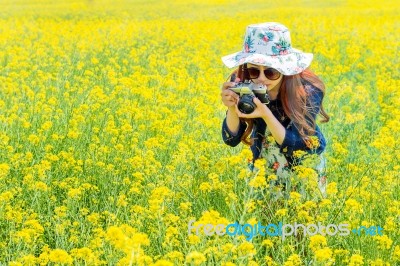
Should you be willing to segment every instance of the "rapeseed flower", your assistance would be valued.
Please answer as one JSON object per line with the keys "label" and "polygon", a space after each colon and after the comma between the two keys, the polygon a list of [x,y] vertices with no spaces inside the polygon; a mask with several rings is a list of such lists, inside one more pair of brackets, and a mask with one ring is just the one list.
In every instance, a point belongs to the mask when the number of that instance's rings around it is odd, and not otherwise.
{"label": "rapeseed flower", "polygon": [[319,263],[323,263],[325,265],[333,265],[333,264],[335,261],[332,257],[333,252],[332,251],[330,248],[326,247],[325,248],[319,249],[314,251],[316,261]]}
{"label": "rapeseed flower", "polygon": [[310,237],[310,239],[309,248],[314,252],[315,252],[320,249],[327,247],[327,241],[325,236],[319,235],[314,235]]}
{"label": "rapeseed flower", "polygon": [[[256,1],[243,12],[243,6],[230,5],[227,1],[172,2],[167,5],[160,2],[125,4],[109,1],[82,3],[52,3],[50,13],[47,1],[21,1],[16,5],[10,1],[3,2],[1,21],[4,25],[0,41],[0,126],[0,222],[3,232],[0,243],[0,264],[21,265],[51,264],[126,265],[178,264],[297,265],[311,259],[320,264],[372,265],[395,264],[400,261],[399,247],[393,242],[400,208],[396,187],[400,165],[400,156],[396,149],[400,143],[399,82],[396,73],[398,63],[388,49],[398,51],[399,41],[389,29],[398,21],[399,2],[388,0],[376,3],[319,1],[305,8],[294,2],[280,4]],[[262,189],[278,177],[266,171],[264,158],[255,161],[258,175],[246,169],[253,153],[247,146],[228,147],[221,141],[220,128],[227,109],[220,102],[220,85],[231,72],[220,64],[220,56],[237,50],[245,25],[262,19],[266,10],[280,15],[290,29],[305,20],[309,21],[301,31],[292,30],[293,40],[300,43],[301,49],[315,54],[311,68],[325,83],[324,107],[333,123],[319,124],[327,140],[324,155],[327,159],[327,199],[317,199],[317,177],[314,169],[315,157],[303,151],[294,151],[295,159],[303,159],[304,164],[296,169],[291,181],[305,189],[307,198],[297,191],[289,191],[290,199],[266,203]],[[339,239],[309,239],[310,254],[303,256],[308,239],[295,245],[264,239],[246,243],[243,236],[206,237],[186,234],[187,222],[193,217],[203,223],[228,224],[232,221],[296,221],[299,217],[305,221],[326,224],[332,220],[350,223],[352,227],[382,225],[386,234],[372,239],[382,253],[378,259],[369,247],[352,256],[355,241],[366,241],[352,234],[339,244],[342,249],[333,249]],[[320,144],[313,136],[307,143],[312,150]],[[324,16],[310,16],[323,8]],[[57,239],[57,247],[52,246],[51,239]],[[335,34],[328,31],[334,24]],[[229,24],[229,31],[221,32]],[[241,251],[250,251],[250,257]]]}
{"label": "rapeseed flower", "polygon": [[399,261],[400,261],[400,246],[398,245],[396,245],[393,252],[393,258],[396,262]]}
{"label": "rapeseed flower", "polygon": [[356,254],[355,254],[351,256],[348,265],[353,266],[359,266],[364,265],[364,260],[363,256]]}
{"label": "rapeseed flower", "polygon": [[257,251],[256,250],[253,244],[249,242],[245,241],[238,245],[237,251],[239,256],[247,256],[251,257],[255,255]]}
{"label": "rapeseed flower", "polygon": [[302,262],[301,261],[300,256],[297,254],[292,254],[294,255],[290,255],[283,265],[286,266],[300,266]]}
{"label": "rapeseed flower", "polygon": [[375,235],[374,239],[378,244],[378,248],[384,250],[389,250],[391,248],[393,241],[386,235],[378,236],[380,235],[376,236]]}
{"label": "rapeseed flower", "polygon": [[49,261],[50,262],[65,264],[70,265],[73,263],[73,258],[64,250],[60,249],[50,250],[48,257]]}
{"label": "rapeseed flower", "polygon": [[204,262],[206,261],[206,257],[200,252],[196,251],[192,251],[187,255],[186,256],[185,262],[191,264],[196,265],[200,265]]}

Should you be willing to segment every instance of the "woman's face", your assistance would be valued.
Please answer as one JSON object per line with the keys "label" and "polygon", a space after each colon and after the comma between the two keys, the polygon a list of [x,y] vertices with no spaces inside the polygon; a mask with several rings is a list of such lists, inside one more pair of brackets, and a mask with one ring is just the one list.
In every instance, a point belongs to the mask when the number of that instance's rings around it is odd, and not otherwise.
{"label": "woman's face", "polygon": [[[259,84],[266,85],[269,91],[274,90],[279,90],[283,77],[283,75],[276,70],[272,68],[264,66],[251,64],[252,63],[247,63],[247,67],[249,71],[251,77],[256,76],[256,75],[258,71],[254,71],[259,69],[259,76],[256,78],[252,78],[252,81],[257,84]],[[267,68],[268,69],[267,74],[271,79],[267,78],[264,72]],[[255,75],[251,75],[252,70],[252,68],[255,73]]]}

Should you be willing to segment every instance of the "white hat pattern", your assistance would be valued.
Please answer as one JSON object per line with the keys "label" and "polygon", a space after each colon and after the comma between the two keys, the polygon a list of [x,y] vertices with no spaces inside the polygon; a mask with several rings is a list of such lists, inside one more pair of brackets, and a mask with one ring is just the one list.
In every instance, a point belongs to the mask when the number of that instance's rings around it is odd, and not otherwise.
{"label": "white hat pattern", "polygon": [[269,22],[267,23],[249,25],[247,28],[242,51],[226,56],[222,57],[222,60],[227,67],[232,68],[245,63],[251,63],[271,67],[276,69],[285,75],[292,75],[300,73],[310,65],[314,55],[310,53],[305,53],[297,49],[292,48],[289,30],[282,24],[274,22]]}

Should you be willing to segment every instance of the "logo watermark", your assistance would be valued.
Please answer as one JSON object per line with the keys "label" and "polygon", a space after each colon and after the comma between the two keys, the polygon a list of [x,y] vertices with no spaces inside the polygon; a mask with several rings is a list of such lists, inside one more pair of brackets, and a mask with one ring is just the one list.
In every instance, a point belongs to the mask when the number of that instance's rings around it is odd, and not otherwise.
{"label": "logo watermark", "polygon": [[194,228],[196,236],[203,232],[207,236],[211,236],[215,234],[221,236],[226,234],[230,236],[242,235],[246,236],[246,240],[250,240],[257,235],[266,236],[280,236],[284,241],[287,237],[301,233],[305,236],[312,236],[317,234],[335,236],[333,235],[346,236],[352,233],[360,235],[364,232],[367,235],[382,235],[383,228],[379,226],[374,226],[368,227],[362,226],[357,229],[350,230],[348,224],[341,224],[337,225],[333,224],[323,225],[319,222],[317,224],[308,224],[308,225],[293,223],[295,224],[284,224],[280,222],[276,224],[271,223],[265,226],[264,226],[259,222],[253,225],[247,223],[242,225],[237,222],[226,225],[224,224],[218,224],[214,226],[213,224],[201,224],[193,225],[196,221],[192,219],[188,224],[188,234],[191,235]]}
{"label": "logo watermark", "polygon": [[382,230],[383,232],[383,228],[379,226],[372,226],[368,227],[364,226],[360,226],[357,230],[357,228],[351,230],[352,233],[359,235],[359,236],[365,234],[363,235],[372,236],[379,235],[379,236],[383,235]]}

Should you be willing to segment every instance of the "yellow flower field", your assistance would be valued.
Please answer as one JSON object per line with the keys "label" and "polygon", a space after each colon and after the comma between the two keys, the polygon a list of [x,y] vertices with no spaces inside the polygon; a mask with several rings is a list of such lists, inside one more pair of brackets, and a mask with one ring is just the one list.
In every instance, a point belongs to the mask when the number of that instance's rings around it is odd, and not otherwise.
{"label": "yellow flower field", "polygon": [[[0,195],[0,265],[11,265],[364,265],[400,265],[400,71],[400,3],[394,0],[372,1],[236,1],[214,0],[195,1],[81,0],[74,1],[26,0],[5,0],[0,3]],[[220,99],[220,87],[231,71],[222,64],[220,57],[240,50],[246,25],[276,20],[290,28],[294,47],[314,53],[312,68],[326,83],[325,109],[332,119],[329,123],[319,124],[328,142],[325,154],[328,160],[328,196],[305,198],[293,191],[289,200],[272,203],[262,192],[267,183],[264,177],[253,178],[246,172],[247,160],[252,154],[247,146],[229,147],[222,142],[221,125],[226,110]],[[350,229],[375,226],[383,227],[383,235],[351,234],[347,236],[320,234],[300,237],[256,236],[249,240],[244,236],[188,234],[189,220],[195,220],[195,225],[204,224],[256,223],[349,224]],[[302,169],[300,174],[307,178],[307,169]]]}

